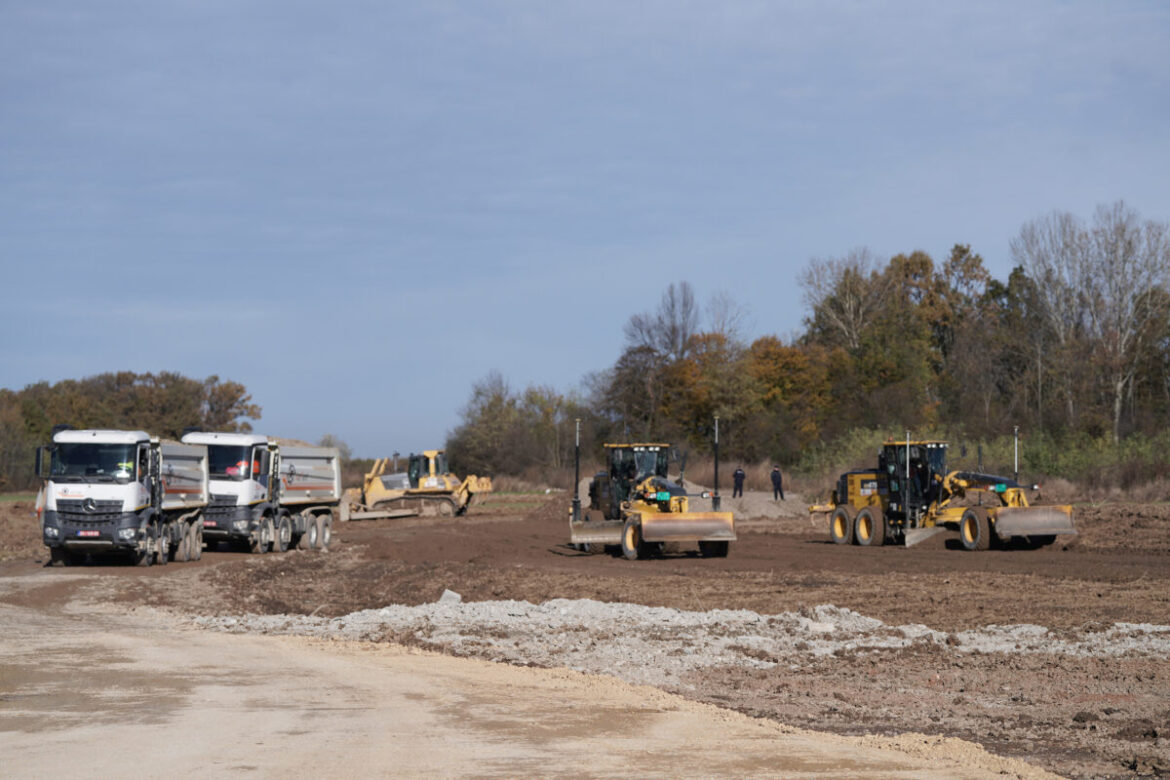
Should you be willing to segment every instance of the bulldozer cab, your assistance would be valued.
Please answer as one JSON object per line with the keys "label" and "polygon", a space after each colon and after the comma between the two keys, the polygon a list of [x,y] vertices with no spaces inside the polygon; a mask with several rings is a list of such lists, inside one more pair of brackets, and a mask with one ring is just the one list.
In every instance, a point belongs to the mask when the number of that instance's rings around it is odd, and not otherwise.
{"label": "bulldozer cab", "polygon": [[947,443],[942,441],[886,441],[879,455],[879,468],[887,477],[889,489],[889,509],[891,514],[903,516],[909,522],[922,516],[931,503],[938,500],[946,473],[946,461]]}
{"label": "bulldozer cab", "polygon": [[410,454],[408,464],[407,475],[411,489],[418,489],[421,480],[448,473],[445,451],[439,450],[432,450],[417,454]]}

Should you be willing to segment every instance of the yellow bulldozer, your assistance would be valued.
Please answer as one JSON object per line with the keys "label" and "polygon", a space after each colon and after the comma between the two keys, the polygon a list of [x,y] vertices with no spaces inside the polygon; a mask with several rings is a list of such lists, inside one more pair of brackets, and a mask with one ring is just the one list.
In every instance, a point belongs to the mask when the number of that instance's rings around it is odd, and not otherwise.
{"label": "yellow bulldozer", "polygon": [[889,543],[911,546],[944,531],[957,532],[960,545],[967,550],[986,550],[993,546],[1021,545],[1034,548],[1052,544],[1059,535],[1076,535],[1071,506],[1030,506],[1025,490],[1015,479],[976,472],[946,471],[947,442],[941,441],[885,441],[879,454],[877,470],[854,470],[841,475],[829,503],[808,507],[812,516],[826,518],[833,543],[878,546]]}
{"label": "yellow bulldozer", "polygon": [[[644,558],[661,551],[667,542],[696,543],[703,557],[726,557],[730,542],[736,540],[733,514],[729,512],[690,512],[689,497],[682,485],[667,478],[670,445],[661,443],[637,443],[633,444],[604,444],[607,469],[594,475],[589,486],[589,507],[583,510],[576,486],[570,516],[570,544],[579,550],[597,552],[620,547],[621,554],[628,559]],[[698,497],[710,498],[705,492]]]}
{"label": "yellow bulldozer", "polygon": [[391,458],[378,459],[364,478],[360,494],[353,490],[342,503],[341,521],[414,516],[449,516],[462,515],[485,494],[493,491],[490,477],[469,476],[461,480],[449,470],[444,450],[427,450],[408,457],[406,472],[386,473],[391,464]]}

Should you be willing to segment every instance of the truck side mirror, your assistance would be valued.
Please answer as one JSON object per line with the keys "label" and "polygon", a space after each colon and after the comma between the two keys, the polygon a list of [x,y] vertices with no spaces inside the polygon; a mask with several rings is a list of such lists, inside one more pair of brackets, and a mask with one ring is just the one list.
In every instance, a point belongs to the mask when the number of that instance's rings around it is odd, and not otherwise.
{"label": "truck side mirror", "polygon": [[42,446],[39,446],[36,451],[35,466],[35,473],[38,478],[46,478],[48,475],[45,460],[46,447]]}

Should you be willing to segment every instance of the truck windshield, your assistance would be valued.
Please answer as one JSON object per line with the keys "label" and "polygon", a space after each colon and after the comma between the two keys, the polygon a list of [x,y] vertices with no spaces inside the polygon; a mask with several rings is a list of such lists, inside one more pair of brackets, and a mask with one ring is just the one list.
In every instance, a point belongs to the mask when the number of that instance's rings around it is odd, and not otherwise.
{"label": "truck windshield", "polygon": [[242,480],[248,477],[250,473],[250,457],[249,448],[245,446],[221,445],[212,445],[208,447],[209,471],[212,478],[223,478],[235,480]]}
{"label": "truck windshield", "polygon": [[87,443],[59,443],[52,452],[51,467],[51,478],[61,481],[127,481],[132,478],[135,470],[136,444],[108,444],[85,442]]}

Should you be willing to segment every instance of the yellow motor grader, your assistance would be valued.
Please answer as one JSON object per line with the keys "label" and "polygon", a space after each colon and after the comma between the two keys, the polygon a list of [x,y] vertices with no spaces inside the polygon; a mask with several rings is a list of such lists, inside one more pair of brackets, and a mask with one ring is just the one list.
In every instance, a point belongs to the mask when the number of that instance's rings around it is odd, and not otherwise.
{"label": "yellow motor grader", "polygon": [[[570,515],[570,545],[593,553],[620,546],[622,555],[629,560],[644,558],[661,549],[668,542],[697,543],[703,557],[726,557],[731,541],[737,540],[732,512],[693,512],[689,510],[689,497],[682,485],[667,479],[670,445],[661,443],[637,443],[633,444],[605,444],[607,470],[596,474],[589,484],[589,507],[583,510],[576,488]],[[698,497],[710,498],[705,492]]]}
{"label": "yellow motor grader", "polygon": [[976,472],[946,471],[946,441],[909,441],[885,441],[879,455],[878,469],[851,471],[841,475],[829,503],[808,507],[812,516],[826,518],[833,543],[878,546],[889,543],[911,546],[945,530],[956,531],[962,547],[967,550],[987,550],[994,544],[1019,544],[1035,548],[1053,543],[1058,535],[1076,535],[1071,506],[1030,506],[1023,486],[1014,479]]}
{"label": "yellow motor grader", "polygon": [[388,458],[378,459],[364,478],[360,494],[348,496],[349,500],[342,502],[341,521],[414,516],[447,516],[462,515],[485,494],[493,491],[490,477],[469,476],[461,480],[449,470],[444,450],[427,450],[419,454],[411,454],[407,461],[407,472],[387,473],[392,461]]}

